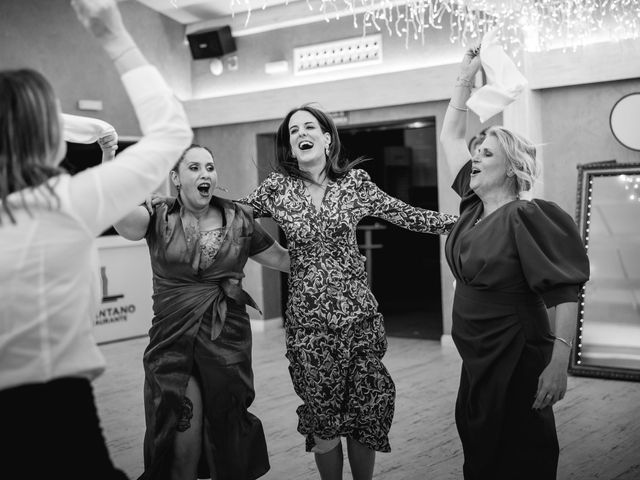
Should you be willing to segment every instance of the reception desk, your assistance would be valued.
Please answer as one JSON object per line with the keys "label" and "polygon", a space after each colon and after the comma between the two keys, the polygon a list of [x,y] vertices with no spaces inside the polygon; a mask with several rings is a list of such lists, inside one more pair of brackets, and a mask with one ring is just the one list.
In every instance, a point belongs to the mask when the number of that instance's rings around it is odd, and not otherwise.
{"label": "reception desk", "polygon": [[94,321],[95,338],[98,344],[133,338],[147,335],[152,319],[152,276],[148,249],[145,241],[128,241],[117,235],[110,235],[97,238],[102,286],[102,300]]}

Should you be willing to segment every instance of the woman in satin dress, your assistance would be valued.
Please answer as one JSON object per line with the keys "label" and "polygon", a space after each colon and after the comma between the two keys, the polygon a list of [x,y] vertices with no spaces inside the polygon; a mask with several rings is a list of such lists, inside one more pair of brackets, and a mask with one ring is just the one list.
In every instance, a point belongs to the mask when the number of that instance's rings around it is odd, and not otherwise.
{"label": "woman in satin dress", "polygon": [[[481,145],[471,156],[465,140],[466,118],[465,102],[469,97],[473,79],[481,64],[476,49],[466,53],[443,124],[441,142],[455,180],[452,187],[460,197],[460,218],[447,239],[446,256],[456,280],[453,314],[452,336],[463,362],[456,407],[456,423],[464,449],[464,480],[551,480],[556,478],[559,449],[552,406],[564,397],[566,391],[568,362],[576,326],[578,294],[589,277],[589,262],[576,225],[572,218],[555,203],[539,199],[527,200],[521,198],[530,190],[539,171],[535,147],[523,137],[502,127],[490,127]],[[555,314],[555,330],[551,328],[547,308]]]}
{"label": "woman in satin dress", "polygon": [[251,208],[213,195],[218,179],[211,150],[198,145],[188,147],[170,174],[179,194],[176,198],[158,197],[150,202],[153,208],[139,207],[114,227],[120,234],[130,240],[145,238],[149,249],[153,274],[153,321],[149,332],[150,341],[143,358],[145,373],[144,393],[146,420],[144,447],[145,472],[140,478],[146,480],[211,478],[217,480],[252,480],[265,474],[269,468],[268,452],[261,421],[247,410],[255,396],[251,363],[251,329],[246,304],[258,310],[256,303],[242,288],[243,270],[248,258],[275,269],[288,272],[289,254],[254,221]]}

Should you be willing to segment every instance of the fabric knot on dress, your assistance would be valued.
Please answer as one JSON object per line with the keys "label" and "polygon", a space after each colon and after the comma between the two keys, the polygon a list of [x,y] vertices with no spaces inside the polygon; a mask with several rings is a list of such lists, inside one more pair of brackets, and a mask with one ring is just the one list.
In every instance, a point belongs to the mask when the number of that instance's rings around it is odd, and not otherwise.
{"label": "fabric knot on dress", "polygon": [[211,340],[215,340],[219,336],[223,329],[227,314],[227,298],[230,298],[240,305],[244,306],[249,305],[262,315],[262,312],[252,297],[246,291],[241,288],[240,284],[233,281],[229,278],[225,278],[215,286],[219,287],[215,293],[212,306],[212,317]]}

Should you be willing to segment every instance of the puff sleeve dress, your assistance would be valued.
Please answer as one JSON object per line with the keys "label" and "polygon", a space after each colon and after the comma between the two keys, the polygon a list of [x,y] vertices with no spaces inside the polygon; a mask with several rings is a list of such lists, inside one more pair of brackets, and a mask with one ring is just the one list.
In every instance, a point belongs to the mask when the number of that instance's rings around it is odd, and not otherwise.
{"label": "puff sleeve dress", "polygon": [[298,408],[298,431],[306,437],[306,451],[313,451],[317,437],[327,440],[342,436],[351,437],[371,449],[384,452],[390,450],[388,434],[393,418],[395,399],[394,383],[382,362],[387,346],[382,317],[367,281],[364,256],[359,252],[356,237],[356,226],[366,215],[381,218],[405,228],[424,233],[447,234],[458,217],[413,207],[386,194],[375,185],[364,170],[352,169],[334,182],[329,183],[319,210],[312,202],[301,179],[273,172],[250,196],[242,200],[253,207],[255,216],[270,216],[285,232],[291,262],[285,320],[286,352],[293,386],[303,403]]}
{"label": "puff sleeve dress", "polygon": [[479,222],[483,209],[482,202],[469,186],[471,166],[469,161],[460,171],[452,187],[461,197],[460,218],[447,239],[445,250],[448,263],[456,279],[456,288],[453,309],[452,337],[463,361],[460,383],[456,405],[456,422],[464,451],[464,476],[465,480],[488,479],[555,479],[559,450],[552,408],[532,410],[539,375],[550,361],[554,340],[551,332],[546,308],[578,300],[579,288],[589,279],[589,264],[584,246],[573,219],[553,202],[517,200],[504,205]]}

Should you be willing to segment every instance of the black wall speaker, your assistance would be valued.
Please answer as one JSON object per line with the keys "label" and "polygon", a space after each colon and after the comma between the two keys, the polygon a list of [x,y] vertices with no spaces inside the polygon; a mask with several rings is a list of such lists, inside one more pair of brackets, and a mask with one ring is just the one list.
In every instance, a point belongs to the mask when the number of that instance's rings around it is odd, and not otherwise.
{"label": "black wall speaker", "polygon": [[231,29],[228,25],[220,28],[188,34],[187,36],[191,52],[193,59],[213,58],[222,56],[229,53],[236,51],[236,46],[235,41],[231,34]]}

